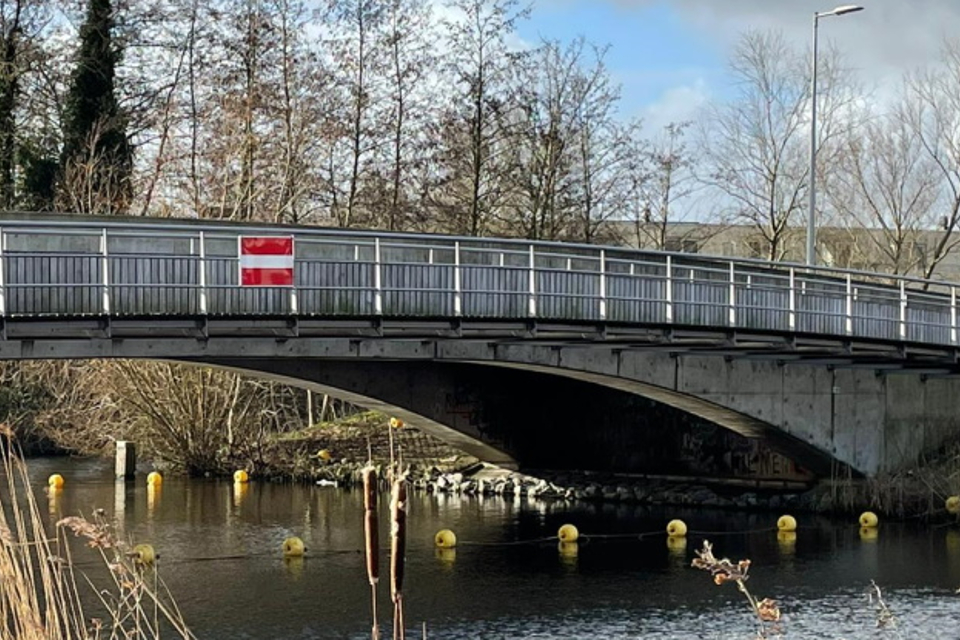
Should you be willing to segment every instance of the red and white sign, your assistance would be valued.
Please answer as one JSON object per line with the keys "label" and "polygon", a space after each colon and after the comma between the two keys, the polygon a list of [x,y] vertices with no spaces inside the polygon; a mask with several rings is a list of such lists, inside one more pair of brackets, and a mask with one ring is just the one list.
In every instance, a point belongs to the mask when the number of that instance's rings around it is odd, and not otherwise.
{"label": "red and white sign", "polygon": [[245,286],[294,286],[294,239],[290,236],[239,236],[239,253],[240,285]]}

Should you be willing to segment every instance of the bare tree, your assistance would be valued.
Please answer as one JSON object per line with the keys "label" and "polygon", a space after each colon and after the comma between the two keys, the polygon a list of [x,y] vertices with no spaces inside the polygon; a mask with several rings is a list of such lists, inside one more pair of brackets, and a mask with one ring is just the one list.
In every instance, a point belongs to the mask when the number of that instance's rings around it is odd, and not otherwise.
{"label": "bare tree", "polygon": [[515,0],[450,0],[448,6],[460,17],[444,22],[446,41],[449,49],[447,71],[454,85],[450,90],[452,100],[436,135],[441,139],[437,182],[442,192],[438,207],[446,216],[450,230],[471,235],[481,235],[490,231],[490,226],[509,194],[503,161],[510,150],[508,139],[509,125],[515,121],[509,112],[513,108],[508,91],[511,68],[518,56],[507,47],[506,39],[513,31],[517,22],[529,13]]}
{"label": "bare tree", "polygon": [[687,219],[695,192],[700,188],[695,176],[696,159],[685,138],[687,129],[692,125],[689,121],[667,124],[650,142],[649,147],[644,150],[645,171],[638,185],[638,209],[634,216],[635,241],[638,247],[665,250],[668,245],[668,237],[676,237],[677,223]]}
{"label": "bare tree", "polygon": [[635,173],[631,166],[640,161],[633,144],[637,139],[640,127],[640,122],[622,122],[617,117],[617,106],[620,98],[619,87],[612,82],[604,61],[605,49],[595,50],[594,63],[574,81],[575,106],[573,116],[575,136],[575,188],[579,210],[572,239],[588,243],[609,240],[609,236],[599,233],[607,227],[606,223],[628,207],[631,196],[632,177]]}
{"label": "bare tree", "polygon": [[921,235],[937,226],[935,207],[940,194],[940,184],[935,162],[925,153],[919,132],[909,124],[909,107],[901,106],[892,112],[872,118],[842,144],[842,162],[837,163],[824,181],[825,191],[842,227],[847,230],[831,248],[829,238],[824,238],[833,265],[888,271],[894,273],[926,273],[928,254]]}
{"label": "bare tree", "polygon": [[390,131],[389,178],[388,198],[384,208],[388,212],[385,227],[391,230],[402,229],[410,216],[413,197],[407,186],[407,179],[427,150],[420,136],[426,123],[426,114],[430,109],[429,100],[430,76],[435,74],[437,58],[431,47],[432,16],[429,4],[424,0],[390,0],[388,19],[384,34],[389,64],[388,96],[391,105],[386,118]]}
{"label": "bare tree", "polygon": [[[788,251],[787,238],[803,207],[809,182],[807,143],[810,107],[809,68],[804,55],[789,47],[779,33],[750,32],[743,36],[733,55],[730,65],[736,81],[737,95],[732,101],[708,107],[701,125],[700,138],[704,151],[704,181],[726,199],[733,218],[754,227],[763,241],[762,256],[771,260],[782,260]],[[852,100],[838,56],[828,51],[820,60],[818,167],[827,166],[831,162],[832,150],[829,143],[849,125],[844,118]]]}
{"label": "bare tree", "polygon": [[310,48],[306,39],[308,25],[306,5],[300,0],[271,0],[275,9],[280,48],[279,98],[274,106],[267,106],[268,114],[273,113],[271,127],[280,129],[278,136],[273,136],[275,149],[274,189],[278,192],[271,199],[275,204],[274,222],[306,223],[318,217],[319,203],[313,198],[319,187],[316,179],[311,177],[317,174],[316,160],[321,154],[320,149],[327,137],[323,132],[328,128],[329,116],[324,113],[323,96],[331,90],[332,82],[316,51]]}
{"label": "bare tree", "polygon": [[923,275],[929,278],[958,244],[957,230],[960,223],[960,40],[945,40],[938,63],[933,67],[909,76],[907,82],[906,118],[936,172],[940,197],[934,206],[940,232],[931,248]]}
{"label": "bare tree", "polygon": [[524,236],[531,239],[557,240],[570,234],[571,217],[575,203],[573,177],[575,139],[576,86],[582,77],[586,42],[580,38],[566,46],[558,41],[545,41],[519,68],[517,91],[522,119],[515,136],[517,170],[514,177],[519,183],[517,218]]}
{"label": "bare tree", "polygon": [[336,59],[338,79],[345,92],[347,107],[342,116],[344,120],[345,144],[344,163],[347,168],[343,193],[336,201],[334,215],[338,225],[345,227],[368,222],[370,207],[361,207],[361,198],[372,152],[380,145],[378,122],[373,113],[380,102],[386,58],[381,34],[384,27],[388,8],[385,0],[331,0],[329,6],[332,33],[330,41]]}

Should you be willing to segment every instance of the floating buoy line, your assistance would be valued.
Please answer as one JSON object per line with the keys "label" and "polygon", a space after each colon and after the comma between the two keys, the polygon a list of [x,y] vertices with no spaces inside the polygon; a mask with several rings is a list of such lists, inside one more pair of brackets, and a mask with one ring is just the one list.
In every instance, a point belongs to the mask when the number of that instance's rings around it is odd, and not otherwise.
{"label": "floating buoy line", "polygon": [[[577,557],[579,544],[607,540],[642,540],[649,537],[665,536],[668,549],[673,553],[685,552],[687,536],[720,536],[776,533],[777,542],[783,547],[789,549],[796,543],[799,527],[795,517],[786,513],[777,519],[775,526],[741,530],[703,530],[689,529],[685,521],[678,519],[670,520],[663,529],[639,532],[600,534],[581,533],[574,524],[566,523],[558,528],[556,535],[523,540],[501,541],[478,541],[460,540],[453,529],[441,529],[434,535],[433,542],[441,560],[450,561],[455,558],[455,549],[462,546],[499,547],[556,543],[560,557],[570,559]],[[281,556],[286,560],[345,554],[363,554],[362,549],[322,549],[318,552],[308,554],[303,539],[291,535],[281,543]],[[879,517],[873,511],[864,511],[857,520],[860,539],[865,542],[875,542],[878,538]],[[163,564],[179,564],[197,562],[242,560],[275,555],[275,551],[258,553],[234,554],[228,555],[180,558]],[[134,546],[130,556],[138,566],[151,567],[158,561],[159,555],[151,544],[143,543]],[[61,474],[55,473],[48,477],[47,481],[52,501],[63,489],[66,481]],[[960,515],[960,496],[948,496],[943,503],[948,514]],[[164,482],[160,472],[154,471],[147,475],[148,489],[159,489]],[[233,474],[234,484],[243,487],[250,479],[248,473],[241,469]],[[330,453],[322,450],[317,457],[326,458]],[[401,422],[395,428],[402,428]]]}

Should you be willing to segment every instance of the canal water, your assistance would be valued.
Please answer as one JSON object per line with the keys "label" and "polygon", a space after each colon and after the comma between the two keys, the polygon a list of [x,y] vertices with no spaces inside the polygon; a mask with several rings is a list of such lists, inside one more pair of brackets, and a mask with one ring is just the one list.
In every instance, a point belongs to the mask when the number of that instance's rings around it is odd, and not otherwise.
{"label": "canal water", "polygon": [[[705,537],[714,543],[717,556],[752,559],[749,586],[757,596],[777,598],[783,612],[784,638],[843,639],[890,638],[959,639],[960,628],[960,528],[882,523],[877,536],[862,538],[855,523],[801,515],[795,543],[779,543],[774,528],[777,515],[616,505],[572,504],[503,499],[434,496],[415,493],[411,495],[405,597],[408,637],[419,637],[424,622],[430,639],[750,639],[754,624],[735,585],[715,586],[709,575],[689,565]],[[369,593],[362,552],[362,497],[360,492],[323,487],[252,482],[238,494],[230,481],[167,478],[158,496],[149,497],[143,477],[118,490],[107,462],[59,459],[31,460],[31,476],[52,523],[62,515],[89,514],[100,507],[118,518],[123,534],[134,542],[150,542],[160,554],[159,570],[199,639],[369,639]],[[575,555],[559,553],[557,541],[541,541],[569,521],[587,535]],[[900,622],[896,631],[876,629],[876,605],[867,598],[872,579],[881,587],[887,605]],[[682,517],[691,529],[686,548],[669,548],[662,532],[668,519]],[[305,540],[309,556],[299,562],[281,558],[281,541],[293,534]],[[440,528],[453,528],[462,542],[455,551],[437,552],[431,541]],[[49,502],[42,488],[49,473],[63,473],[67,483],[57,501]],[[388,612],[387,580],[381,580],[381,612]],[[380,514],[386,550],[387,511]],[[389,618],[381,622],[389,638]],[[78,559],[86,553],[76,544]]]}

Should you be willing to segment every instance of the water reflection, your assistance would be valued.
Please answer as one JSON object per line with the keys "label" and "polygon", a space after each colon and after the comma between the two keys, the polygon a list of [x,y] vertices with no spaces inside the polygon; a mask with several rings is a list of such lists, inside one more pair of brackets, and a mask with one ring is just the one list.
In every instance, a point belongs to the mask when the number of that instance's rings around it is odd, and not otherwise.
{"label": "water reflection", "polygon": [[305,557],[284,557],[283,560],[284,567],[289,577],[295,581],[300,580],[304,571]]}
{"label": "water reflection", "polygon": [[48,513],[54,521],[59,520],[62,516],[61,497],[63,493],[62,487],[50,485],[46,489],[48,501]]}
{"label": "water reflection", "polygon": [[448,569],[452,569],[456,561],[457,554],[457,550],[453,548],[437,548],[435,551],[435,557],[439,562],[441,567]]}
{"label": "water reflection", "polygon": [[232,491],[233,499],[233,505],[235,509],[239,510],[243,504],[249,492],[249,485],[246,483],[238,483],[234,482]]}
{"label": "water reflection", "polygon": [[158,484],[152,484],[147,486],[147,512],[149,517],[153,517],[159,505],[162,494],[162,485]]}
{"label": "water reflection", "polygon": [[[716,624],[743,606],[735,589],[717,588],[705,573],[691,569],[689,560],[707,537],[720,557],[752,559],[751,589],[782,601],[789,620],[788,637],[873,638],[875,631],[862,594],[874,579],[903,624],[903,637],[942,637],[943,619],[960,619],[960,600],[952,593],[960,584],[960,531],[884,523],[883,531],[861,532],[856,525],[804,515],[800,534],[774,533],[775,515],[685,509],[659,510],[636,505],[573,504],[412,494],[409,501],[406,603],[411,626],[427,620],[430,638],[718,638]],[[115,483],[109,465],[58,460],[55,468],[68,478],[64,490],[47,494],[49,520],[110,506],[125,538],[153,545],[162,558],[158,568],[199,637],[214,640],[244,638],[369,638],[369,592],[362,549],[362,492],[311,486],[167,478],[160,492],[150,492],[143,482]],[[552,541],[514,544],[550,538],[564,523],[576,524],[586,542],[569,546]],[[308,557],[283,559],[281,545],[291,535],[304,539]],[[435,549],[434,534],[445,527],[455,531],[460,542],[456,549]],[[663,527],[672,518],[682,519],[690,526],[687,538],[667,539]],[[42,487],[54,464],[43,460],[31,463],[36,487]],[[380,549],[389,547],[386,500],[380,500]],[[380,580],[381,602],[387,602],[388,580]],[[747,624],[733,631],[736,638],[750,635]],[[77,558],[91,551],[77,546]]]}
{"label": "water reflection", "polygon": [[560,541],[558,544],[558,551],[561,564],[568,568],[576,568],[579,554],[579,546],[577,542],[566,542]]}

